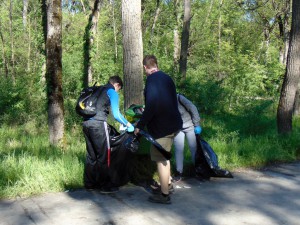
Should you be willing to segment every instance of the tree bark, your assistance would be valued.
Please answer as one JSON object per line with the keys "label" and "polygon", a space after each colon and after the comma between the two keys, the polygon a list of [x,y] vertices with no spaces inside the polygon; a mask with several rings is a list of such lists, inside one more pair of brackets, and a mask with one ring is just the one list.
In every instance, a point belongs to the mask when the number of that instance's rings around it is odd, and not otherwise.
{"label": "tree bark", "polygon": [[46,46],[46,77],[47,87],[48,109],[48,121],[50,144],[57,146],[63,144],[64,132],[64,105],[62,85],[62,17],[61,0],[47,0],[46,4],[47,8],[47,23]]}
{"label": "tree bark", "polygon": [[141,0],[122,0],[122,18],[123,52],[123,62],[124,84],[124,108],[126,109],[132,104],[143,104],[143,69],[142,65],[143,55],[142,30],[141,25]]}
{"label": "tree bark", "polygon": [[223,0],[219,0],[219,12],[218,29],[218,60],[217,58],[218,62],[218,73],[217,75],[219,80],[221,80],[223,79],[223,75],[221,71],[221,65],[222,67],[221,62],[222,64],[221,60],[221,56],[222,42],[222,11],[221,11],[223,4]]}
{"label": "tree bark", "polygon": [[160,0],[157,0],[157,4],[156,4],[157,6],[155,12],[154,20],[152,25],[150,37],[150,41],[149,39],[150,44],[152,44],[152,39],[154,32],[157,20],[158,20],[158,17],[160,12],[160,8],[159,6]]}
{"label": "tree bark", "polygon": [[293,115],[298,116],[300,115],[300,82],[299,82],[297,91],[296,92],[295,103],[294,101]]}
{"label": "tree bark", "polygon": [[290,39],[286,70],[282,87],[281,92],[279,103],[277,111],[277,128],[279,134],[283,134],[288,133],[292,131],[292,126],[293,108],[295,103],[296,93],[298,87],[300,76],[300,1],[292,1],[292,21]]}
{"label": "tree bark", "polygon": [[115,11],[115,4],[114,0],[112,0],[111,3],[112,8],[113,24],[114,39],[115,55],[115,59],[114,61],[116,62],[118,58],[118,52],[117,37],[116,26]]}
{"label": "tree bark", "polygon": [[190,0],[185,0],[184,3],[184,14],[183,27],[181,39],[181,50],[180,57],[179,70],[181,77],[181,81],[183,82],[186,80],[187,64],[188,49],[190,32],[191,11],[191,4]]}
{"label": "tree bark", "polygon": [[25,29],[27,25],[27,16],[28,4],[28,0],[23,0],[23,13],[22,11],[23,25]]}
{"label": "tree bark", "polygon": [[3,73],[6,78],[8,78],[9,74],[8,76],[8,67],[6,57],[5,46],[5,42],[2,31],[2,24],[0,20],[0,37],[1,39],[2,53],[3,67],[4,73]]}
{"label": "tree bark", "polygon": [[175,0],[174,3],[174,9],[175,23],[174,32],[173,30],[174,36],[174,52],[173,56],[174,68],[174,72],[177,73],[179,72],[178,67],[179,60],[180,56],[180,39],[179,35],[180,19],[180,11],[179,13],[180,4],[179,0]]}
{"label": "tree bark", "polygon": [[281,16],[278,19],[279,30],[280,36],[282,40],[282,46],[280,46],[279,53],[279,59],[281,64],[286,65],[287,53],[288,52],[289,40],[288,22],[288,20],[284,19],[283,20]]}
{"label": "tree bark", "polygon": [[86,39],[85,58],[85,67],[84,86],[86,87],[93,82],[93,72],[92,59],[92,55],[91,53],[94,46],[94,40],[96,36],[99,17],[100,13],[100,9],[102,2],[102,0],[95,0],[93,10],[90,16],[88,24],[86,28]]}
{"label": "tree bark", "polygon": [[282,15],[279,15],[277,19],[280,33],[280,36],[283,42],[281,47],[280,48],[280,62],[284,65],[286,65],[287,55],[289,43],[289,23],[290,5],[291,4],[290,0],[285,0],[285,5],[282,11]]}
{"label": "tree bark", "polygon": [[13,82],[15,83],[15,70],[14,72],[15,67],[15,63],[14,46],[14,38],[12,28],[13,30],[13,20],[12,16],[13,4],[12,0],[10,0],[10,4],[9,17],[9,26],[11,42],[11,69],[10,71]]}
{"label": "tree bark", "polygon": [[85,6],[82,0],[80,0],[82,7],[82,9],[84,13],[84,15],[86,11]]}
{"label": "tree bark", "polygon": [[27,35],[28,44],[27,59],[27,71],[29,72],[31,68],[31,59],[32,61],[31,56],[31,25],[30,18],[27,26],[26,27],[27,33],[28,37]]}

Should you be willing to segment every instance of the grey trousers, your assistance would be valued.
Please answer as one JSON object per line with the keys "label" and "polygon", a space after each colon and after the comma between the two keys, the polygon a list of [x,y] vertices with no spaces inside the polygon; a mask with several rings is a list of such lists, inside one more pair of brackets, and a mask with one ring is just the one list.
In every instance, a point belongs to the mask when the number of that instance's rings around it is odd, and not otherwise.
{"label": "grey trousers", "polygon": [[192,159],[193,164],[195,161],[195,155],[197,148],[196,136],[194,132],[194,128],[193,126],[181,130],[175,137],[174,140],[175,157],[176,163],[176,168],[177,172],[182,173],[183,171],[184,153],[185,139],[186,139],[188,144]]}

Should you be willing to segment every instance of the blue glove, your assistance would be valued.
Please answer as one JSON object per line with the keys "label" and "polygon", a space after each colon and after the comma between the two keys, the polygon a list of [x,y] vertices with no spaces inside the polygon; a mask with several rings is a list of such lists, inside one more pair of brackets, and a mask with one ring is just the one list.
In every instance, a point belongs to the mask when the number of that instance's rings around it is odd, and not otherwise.
{"label": "blue glove", "polygon": [[199,126],[195,126],[194,131],[196,135],[197,135],[201,134],[202,130],[203,129]]}
{"label": "blue glove", "polygon": [[134,127],[131,123],[129,127],[127,127],[127,132],[133,132],[134,131]]}

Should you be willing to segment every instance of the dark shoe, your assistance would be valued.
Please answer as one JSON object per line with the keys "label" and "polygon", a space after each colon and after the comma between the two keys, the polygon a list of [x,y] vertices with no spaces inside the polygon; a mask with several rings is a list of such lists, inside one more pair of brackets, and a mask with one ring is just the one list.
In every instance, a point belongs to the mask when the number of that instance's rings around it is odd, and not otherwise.
{"label": "dark shoe", "polygon": [[103,187],[100,189],[100,193],[106,194],[115,193],[119,191],[119,188],[117,187]]}
{"label": "dark shoe", "polygon": [[[151,189],[153,194],[161,194],[161,186],[159,185],[156,186],[158,187],[152,186],[151,185]],[[175,191],[172,183],[170,184],[169,185],[169,193],[171,194],[175,192],[173,191]]]}
{"label": "dark shoe", "polygon": [[153,195],[148,198],[148,201],[155,203],[167,204],[171,204],[171,201],[170,196],[164,196],[161,194],[157,195]]}
{"label": "dark shoe", "polygon": [[182,179],[182,173],[176,172],[174,176],[172,178],[172,182],[176,183],[177,182],[181,181]]}

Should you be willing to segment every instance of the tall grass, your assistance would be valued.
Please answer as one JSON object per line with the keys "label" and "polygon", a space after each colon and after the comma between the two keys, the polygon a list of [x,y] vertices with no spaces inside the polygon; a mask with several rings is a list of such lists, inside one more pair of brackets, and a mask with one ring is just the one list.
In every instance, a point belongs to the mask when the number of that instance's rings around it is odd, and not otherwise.
{"label": "tall grass", "polygon": [[1,140],[0,143],[0,157],[1,161],[0,170],[0,198],[20,196],[28,196],[48,192],[53,192],[62,191],[71,188],[82,187],[82,181],[83,162],[85,153],[85,148],[84,141],[78,137],[67,136],[68,147],[64,150],[49,146],[48,135],[47,129],[38,128],[30,123],[25,125],[24,127],[12,128],[4,126],[0,129]]}
{"label": "tall grass", "polygon": [[[10,198],[18,196],[28,196],[35,195],[47,192],[53,192],[64,191],[69,189],[82,187],[83,167],[85,159],[85,142],[82,134],[80,125],[72,127],[66,134],[66,147],[62,149],[49,146],[48,135],[48,129],[38,125],[33,122],[28,122],[21,126],[13,127],[3,125],[0,129],[0,158],[1,162],[0,169],[0,198]],[[276,162],[289,162],[299,159],[300,153],[300,118],[294,120],[294,130],[291,135],[283,136],[278,136],[274,127],[268,126],[257,135],[251,134],[251,128],[243,126],[233,126],[227,118],[212,119],[208,118],[202,121],[203,131],[202,136],[212,147],[218,156],[220,168],[231,170],[242,167],[253,167],[258,168]],[[138,154],[148,154],[150,146],[146,143],[142,143],[140,153]],[[185,164],[190,164],[191,160],[189,151],[186,151]],[[135,166],[136,170],[140,170],[138,162]],[[259,121],[256,121],[256,127],[260,125]],[[248,124],[241,120],[239,120],[243,124]],[[174,156],[172,162],[174,169]],[[263,124],[268,123],[264,119]],[[146,162],[140,162],[144,166]],[[275,124],[269,121],[268,124]]]}

